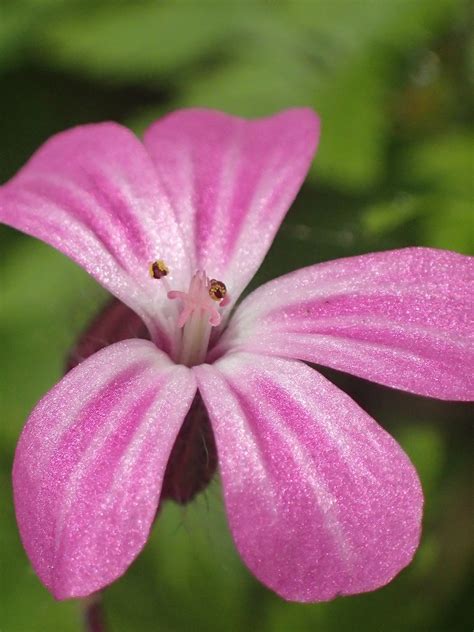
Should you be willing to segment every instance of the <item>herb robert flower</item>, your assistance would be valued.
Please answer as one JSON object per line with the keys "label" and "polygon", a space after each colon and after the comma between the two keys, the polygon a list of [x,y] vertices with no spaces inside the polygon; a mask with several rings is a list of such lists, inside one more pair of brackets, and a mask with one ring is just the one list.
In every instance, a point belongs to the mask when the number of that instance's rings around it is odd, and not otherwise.
{"label": "herb robert flower", "polygon": [[387,583],[411,560],[421,535],[422,493],[414,467],[397,444],[360,406],[304,361],[332,367],[395,388],[442,399],[473,399],[472,294],[474,259],[441,250],[413,248],[354,257],[306,267],[263,285],[237,306],[237,300],[259,266],[309,167],[319,134],[318,118],[308,109],[292,109],[266,119],[248,121],[209,110],[183,110],[152,124],[142,143],[129,131],[115,122],[82,126],[52,137],[0,192],[0,218],[7,224],[47,242],[78,263],[143,321],[151,339],[126,339],[101,349],[70,371],[35,407],[18,442],[13,473],[16,512],[23,544],[40,579],[58,599],[88,595],[121,576],[146,543],[159,504],[166,467],[182,425],[199,392],[213,429],[230,528],[241,557],[257,578],[286,599],[308,602],[372,590]]}

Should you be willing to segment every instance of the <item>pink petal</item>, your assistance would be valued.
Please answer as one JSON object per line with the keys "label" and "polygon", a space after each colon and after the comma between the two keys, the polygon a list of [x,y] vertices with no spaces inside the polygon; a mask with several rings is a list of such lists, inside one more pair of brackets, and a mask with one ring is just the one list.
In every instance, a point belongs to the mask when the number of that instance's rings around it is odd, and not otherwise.
{"label": "pink petal", "polygon": [[174,365],[149,341],[129,340],[105,348],[69,372],[63,380],[47,394],[34,410],[20,438],[15,458],[13,475],[16,512],[23,544],[39,577],[58,599],[88,595],[121,576],[145,545],[157,509],[162,481],[169,455],[183,420],[190,406],[196,389],[194,377],[189,369]]}
{"label": "pink petal", "polygon": [[166,300],[166,291],[160,291],[157,282],[149,277],[149,264],[157,258],[163,258],[169,265],[174,280],[179,283],[190,277],[189,263],[174,216],[165,198],[161,195],[154,167],[144,147],[130,131],[114,122],[77,127],[56,135],[44,144],[16,176],[0,189],[0,220],[53,246],[82,266],[106,288],[138,313],[153,331],[157,313],[156,304]]}
{"label": "pink petal", "polygon": [[276,232],[303,181],[315,150],[319,134],[319,120],[310,109],[292,109],[265,119],[250,121],[210,110],[193,109],[176,112],[154,123],[145,135],[145,143],[154,161],[161,184],[168,197],[178,219],[195,268],[202,268],[211,276],[225,282],[234,301],[256,271],[270,246]]}
{"label": "pink petal", "polygon": [[275,280],[259,288],[244,301],[232,319],[228,329],[212,357],[231,347],[300,359],[328,366],[393,387],[424,395],[443,399],[474,400],[474,258],[446,251],[422,248],[408,248],[338,260],[305,268]]}
{"label": "pink petal", "polygon": [[387,583],[411,560],[419,542],[422,507],[422,493],[417,475],[410,461],[395,441],[346,395],[315,371],[300,362],[245,354],[234,354],[213,365],[195,367],[199,388],[208,409],[216,438],[225,499],[232,533],[242,558],[258,579],[286,599],[305,602],[329,600],[337,596],[373,590]]}

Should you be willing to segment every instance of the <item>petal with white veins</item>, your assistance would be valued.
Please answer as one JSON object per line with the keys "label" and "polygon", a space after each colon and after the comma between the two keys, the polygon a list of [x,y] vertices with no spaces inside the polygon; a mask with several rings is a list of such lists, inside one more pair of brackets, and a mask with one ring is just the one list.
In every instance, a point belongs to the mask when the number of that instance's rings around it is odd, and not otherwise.
{"label": "petal with white veins", "polygon": [[40,402],[32,412],[19,441],[14,461],[13,478],[15,506],[22,541],[40,579],[58,599],[83,596],[93,593],[122,575],[144,546],[157,510],[165,468],[176,437],[196,391],[195,378],[188,368],[175,365],[149,341],[129,340],[109,346],[89,358],[68,373]]}
{"label": "petal with white veins", "polygon": [[422,493],[415,469],[398,444],[352,400],[317,372],[297,361],[246,354],[233,354],[212,365],[195,366],[199,389],[209,413],[215,436],[230,528],[242,558],[258,579],[286,599],[304,602],[327,601],[337,596],[373,590],[387,583],[410,562],[419,543],[422,509]]}
{"label": "petal with white veins", "polygon": [[195,109],[177,111],[154,123],[145,134],[144,142],[154,161],[160,183],[176,215],[195,268],[204,269],[210,275],[225,282],[234,301],[256,272],[305,177],[317,145],[319,134],[319,120],[313,111],[305,108],[294,108],[264,119],[248,120],[211,110]]}
{"label": "petal with white veins", "polygon": [[[55,135],[38,150],[16,176],[0,188],[0,221],[48,243],[83,267],[101,284],[140,315],[144,319],[155,339],[160,339],[160,307],[166,302],[166,294],[149,275],[149,264],[158,258],[164,259],[170,268],[170,281],[180,284],[187,283],[191,273],[189,258],[181,238],[181,234],[166,198],[161,192],[153,163],[142,144],[131,131],[114,122],[80,126]],[[162,322],[161,329],[166,329],[166,323]]]}
{"label": "petal with white veins", "polygon": [[334,368],[392,387],[418,394],[442,399],[474,400],[474,258],[447,251],[424,248],[408,248],[337,260],[308,267],[273,280],[259,288],[246,298],[233,316],[217,347],[210,355],[211,360],[230,348],[300,359]]}

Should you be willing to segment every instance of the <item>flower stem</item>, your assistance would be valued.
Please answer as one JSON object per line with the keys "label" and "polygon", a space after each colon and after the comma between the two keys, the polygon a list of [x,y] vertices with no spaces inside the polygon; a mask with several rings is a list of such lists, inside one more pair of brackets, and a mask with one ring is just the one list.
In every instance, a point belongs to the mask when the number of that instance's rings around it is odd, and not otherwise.
{"label": "flower stem", "polygon": [[107,632],[102,604],[102,596],[98,593],[83,600],[84,614],[84,624],[86,632]]}

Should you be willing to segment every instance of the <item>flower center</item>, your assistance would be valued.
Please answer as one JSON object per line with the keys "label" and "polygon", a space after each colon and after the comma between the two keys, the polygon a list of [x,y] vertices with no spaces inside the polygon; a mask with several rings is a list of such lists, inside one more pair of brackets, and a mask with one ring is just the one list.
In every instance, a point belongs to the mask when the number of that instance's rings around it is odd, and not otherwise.
{"label": "flower center", "polygon": [[150,276],[162,282],[167,292],[168,299],[181,301],[181,310],[174,328],[176,337],[172,355],[175,362],[189,366],[193,366],[204,362],[207,352],[212,329],[221,323],[221,314],[220,309],[229,304],[230,298],[224,283],[215,279],[209,279],[204,270],[197,270],[192,278],[187,292],[171,289],[166,277],[169,271],[163,260],[157,260],[150,265]]}

